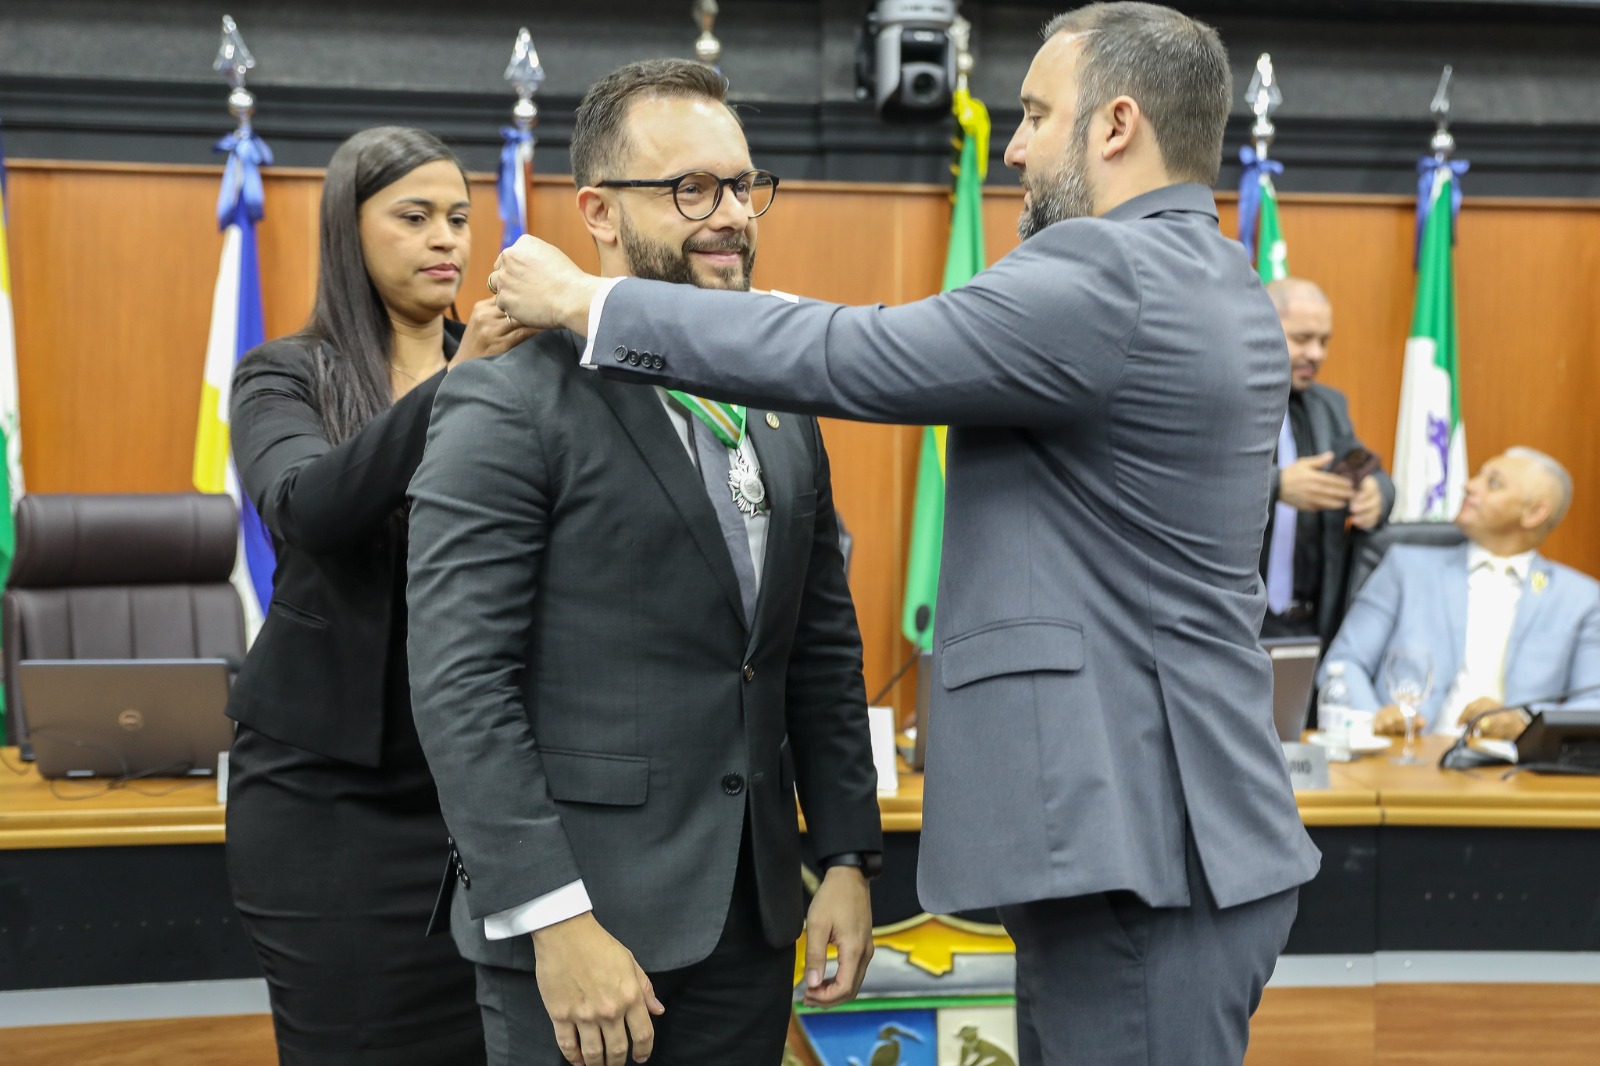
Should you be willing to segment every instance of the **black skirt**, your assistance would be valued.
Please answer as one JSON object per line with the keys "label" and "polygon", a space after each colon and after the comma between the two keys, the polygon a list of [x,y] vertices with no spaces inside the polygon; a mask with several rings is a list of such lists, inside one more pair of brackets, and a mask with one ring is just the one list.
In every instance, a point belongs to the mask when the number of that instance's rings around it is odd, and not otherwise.
{"label": "black skirt", "polygon": [[343,1066],[482,1063],[485,1054],[472,965],[460,959],[450,935],[423,935],[445,865],[447,835],[434,786],[407,716],[387,715],[384,765],[374,769],[334,760],[286,745],[241,725],[231,751],[226,854],[234,899],[267,976],[281,1063]]}

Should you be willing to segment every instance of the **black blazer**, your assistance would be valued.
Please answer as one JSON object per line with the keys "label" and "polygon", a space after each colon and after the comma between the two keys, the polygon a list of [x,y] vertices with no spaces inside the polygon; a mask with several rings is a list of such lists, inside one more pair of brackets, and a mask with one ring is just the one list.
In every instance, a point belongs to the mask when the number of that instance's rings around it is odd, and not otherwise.
{"label": "black blazer", "polygon": [[[444,374],[432,376],[337,447],[328,442],[315,396],[314,358],[303,339],[287,338],[266,343],[247,354],[234,372],[230,408],[232,449],[241,484],[271,533],[277,558],[271,606],[234,685],[227,710],[230,717],[283,743],[366,767],[379,765],[393,609],[396,553],[403,550],[391,523],[421,458],[432,404]],[[446,322],[446,356],[453,355],[463,327]]]}
{"label": "black blazer", "polygon": [[[1321,543],[1322,561],[1317,599],[1317,631],[1325,648],[1330,644],[1342,620],[1347,597],[1346,582],[1353,533],[1346,528],[1348,509],[1323,512]],[[1312,447],[1310,455],[1333,450],[1336,459],[1350,449],[1362,446],[1354,431],[1345,395],[1329,386],[1313,383],[1303,395],[1311,429]],[[1259,571],[1265,577],[1268,552],[1271,544],[1274,507],[1279,500],[1279,468],[1274,464],[1271,474],[1271,491]],[[1395,490],[1390,476],[1380,467],[1375,473],[1383,496],[1382,516],[1376,528],[1382,528],[1394,503]]]}

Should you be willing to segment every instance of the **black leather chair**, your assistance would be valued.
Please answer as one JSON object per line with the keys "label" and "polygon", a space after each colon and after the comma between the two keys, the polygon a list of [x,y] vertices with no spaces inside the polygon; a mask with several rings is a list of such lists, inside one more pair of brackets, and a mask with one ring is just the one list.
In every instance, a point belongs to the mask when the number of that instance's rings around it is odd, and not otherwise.
{"label": "black leather chair", "polygon": [[27,495],[16,508],[16,556],[0,609],[4,659],[4,687],[11,743],[27,748],[26,716],[16,677],[18,662],[27,659],[243,658],[246,644],[244,615],[237,592],[230,582],[238,538],[237,511],[228,496],[193,493],[168,495]]}
{"label": "black leather chair", "polygon": [[1467,538],[1452,522],[1410,522],[1406,523],[1391,523],[1373,532],[1361,534],[1354,539],[1347,579],[1346,608],[1355,599],[1361,587],[1379,564],[1390,546],[1397,544],[1416,544],[1429,546],[1452,547],[1462,544]]}

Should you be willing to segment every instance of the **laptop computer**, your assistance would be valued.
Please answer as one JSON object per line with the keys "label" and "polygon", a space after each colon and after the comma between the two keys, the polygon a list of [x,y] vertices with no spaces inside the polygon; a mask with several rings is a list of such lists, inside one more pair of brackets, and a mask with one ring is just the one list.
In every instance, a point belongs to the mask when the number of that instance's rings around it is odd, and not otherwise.
{"label": "laptop computer", "polygon": [[1320,640],[1313,637],[1262,638],[1261,644],[1271,657],[1273,666],[1273,719],[1280,741],[1298,743],[1306,726],[1321,648]]}
{"label": "laptop computer", "polygon": [[215,774],[220,753],[231,747],[234,729],[224,712],[230,686],[230,663],[223,659],[147,660],[22,660],[18,666],[18,683],[27,714],[37,770],[44,778],[185,776]]}

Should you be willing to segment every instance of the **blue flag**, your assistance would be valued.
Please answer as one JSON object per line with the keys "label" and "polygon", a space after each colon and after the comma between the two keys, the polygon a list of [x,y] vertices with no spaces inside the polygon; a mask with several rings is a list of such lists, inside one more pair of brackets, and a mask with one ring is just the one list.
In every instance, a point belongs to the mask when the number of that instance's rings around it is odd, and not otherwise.
{"label": "blue flag", "polygon": [[192,481],[199,491],[230,494],[240,509],[240,546],[231,578],[244,604],[248,633],[254,636],[271,598],[275,555],[266,529],[248,497],[241,492],[229,449],[229,398],[232,373],[240,357],[265,341],[255,225],[263,217],[264,203],[260,166],[272,164],[270,149],[247,129],[225,137],[215,148],[229,153],[216,210],[224,241],[215,291],[205,366]]}

